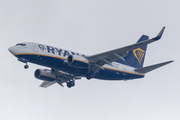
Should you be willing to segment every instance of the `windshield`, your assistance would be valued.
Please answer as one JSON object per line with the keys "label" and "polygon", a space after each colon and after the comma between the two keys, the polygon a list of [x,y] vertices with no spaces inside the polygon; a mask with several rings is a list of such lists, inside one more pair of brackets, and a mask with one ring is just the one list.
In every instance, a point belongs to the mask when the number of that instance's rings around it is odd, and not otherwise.
{"label": "windshield", "polygon": [[17,46],[26,46],[26,44],[20,43],[18,44],[15,45]]}

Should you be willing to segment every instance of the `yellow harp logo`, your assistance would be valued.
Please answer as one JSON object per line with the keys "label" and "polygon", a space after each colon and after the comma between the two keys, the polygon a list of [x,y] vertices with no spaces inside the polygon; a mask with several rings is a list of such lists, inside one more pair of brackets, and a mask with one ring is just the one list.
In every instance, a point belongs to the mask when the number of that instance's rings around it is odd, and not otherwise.
{"label": "yellow harp logo", "polygon": [[133,52],[134,56],[136,57],[139,62],[140,65],[142,61],[145,54],[145,50],[144,52],[141,48],[136,48],[138,49],[134,49]]}

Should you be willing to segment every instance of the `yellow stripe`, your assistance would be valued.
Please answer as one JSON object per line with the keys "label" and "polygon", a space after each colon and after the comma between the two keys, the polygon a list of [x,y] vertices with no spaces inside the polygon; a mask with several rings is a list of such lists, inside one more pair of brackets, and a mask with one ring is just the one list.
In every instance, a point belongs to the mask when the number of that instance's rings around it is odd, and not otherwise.
{"label": "yellow stripe", "polygon": [[53,77],[46,75],[42,75],[42,76],[51,78],[55,79],[55,77]]}
{"label": "yellow stripe", "polygon": [[82,60],[74,59],[74,60],[86,63],[88,63],[86,64],[90,63]]}
{"label": "yellow stripe", "polygon": [[[66,58],[55,56],[43,54],[33,53],[18,53],[20,54],[15,54],[15,56],[20,55],[39,55],[51,57],[63,59],[68,59]],[[83,62],[88,64],[89,62],[84,61],[82,60],[74,59],[74,60]]]}
{"label": "yellow stripe", "polygon": [[68,59],[66,58],[55,56],[43,54],[33,53],[18,53],[20,54],[15,54],[15,56],[20,55],[39,55],[51,57],[63,59]]}

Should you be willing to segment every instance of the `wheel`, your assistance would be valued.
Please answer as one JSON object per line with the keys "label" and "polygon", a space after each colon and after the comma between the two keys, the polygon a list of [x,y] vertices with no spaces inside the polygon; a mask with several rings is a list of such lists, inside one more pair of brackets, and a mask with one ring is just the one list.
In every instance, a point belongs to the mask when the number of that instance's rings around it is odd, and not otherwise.
{"label": "wheel", "polygon": [[70,81],[71,87],[75,86],[75,82],[74,81]]}
{"label": "wheel", "polygon": [[90,75],[88,75],[90,74],[86,75],[86,77],[89,81],[91,79]]}
{"label": "wheel", "polygon": [[89,81],[90,79],[95,77],[95,73],[92,71],[91,71],[87,73],[86,76],[86,77]]}
{"label": "wheel", "polygon": [[27,65],[24,66],[25,70],[26,69],[30,67]]}
{"label": "wheel", "polygon": [[75,86],[75,85],[74,81],[71,81],[67,83],[67,87],[70,88],[74,86]]}
{"label": "wheel", "polygon": [[69,81],[67,84],[68,89],[69,88],[71,88],[71,85]]}
{"label": "wheel", "polygon": [[88,75],[87,73],[86,78],[89,80],[92,78],[89,73]]}

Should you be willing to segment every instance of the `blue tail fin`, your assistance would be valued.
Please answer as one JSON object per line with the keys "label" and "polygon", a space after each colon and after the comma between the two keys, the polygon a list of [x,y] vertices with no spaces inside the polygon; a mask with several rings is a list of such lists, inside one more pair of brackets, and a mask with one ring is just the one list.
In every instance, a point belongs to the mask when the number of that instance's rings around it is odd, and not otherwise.
{"label": "blue tail fin", "polygon": [[[129,66],[131,66],[135,68],[142,68],[144,63],[145,56],[147,47],[147,45],[144,46],[140,48],[135,49],[129,52],[128,56],[127,56],[123,59],[125,59],[125,61],[121,60],[118,60],[117,62],[125,64]],[[149,39],[149,37],[145,35],[141,35],[143,36],[137,41],[137,43],[140,42],[144,41]]]}

